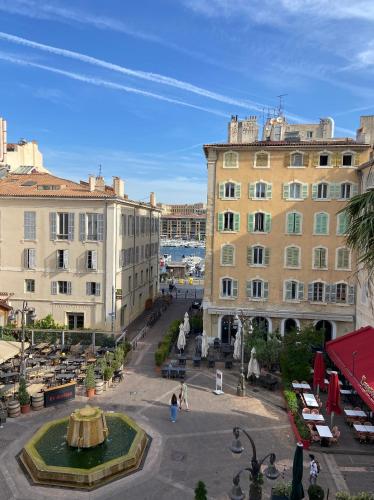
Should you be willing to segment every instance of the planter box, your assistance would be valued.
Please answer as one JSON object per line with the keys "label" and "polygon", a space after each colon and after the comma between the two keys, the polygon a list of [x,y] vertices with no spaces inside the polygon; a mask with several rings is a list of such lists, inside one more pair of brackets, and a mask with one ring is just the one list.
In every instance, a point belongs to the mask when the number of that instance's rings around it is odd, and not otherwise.
{"label": "planter box", "polygon": [[289,411],[288,410],[288,415],[291,426],[297,442],[301,442],[303,445],[304,449],[308,450],[310,448],[311,442],[310,440],[302,439],[300,435],[294,420],[293,414]]}

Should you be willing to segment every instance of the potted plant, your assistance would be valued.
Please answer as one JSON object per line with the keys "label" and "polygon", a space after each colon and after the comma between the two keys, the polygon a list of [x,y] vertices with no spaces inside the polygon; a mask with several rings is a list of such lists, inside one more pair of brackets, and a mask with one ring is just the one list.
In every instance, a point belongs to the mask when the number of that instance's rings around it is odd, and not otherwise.
{"label": "potted plant", "polygon": [[21,413],[28,413],[30,410],[30,396],[27,390],[26,383],[26,381],[24,377],[20,377],[18,397],[21,409]]}
{"label": "potted plant", "polygon": [[105,382],[109,385],[111,379],[113,375],[113,369],[112,367],[107,365],[104,370],[104,378]]}
{"label": "potted plant", "polygon": [[195,500],[207,500],[207,492],[206,487],[204,482],[200,481],[199,480],[194,491],[195,495]]}
{"label": "potted plant", "polygon": [[272,493],[271,500],[289,500],[291,492],[292,487],[292,483],[283,481],[278,483],[272,488]]}
{"label": "potted plant", "polygon": [[94,397],[95,391],[95,376],[94,367],[93,365],[89,365],[86,372],[85,384],[87,397],[90,398]]}
{"label": "potted plant", "polygon": [[313,484],[309,486],[308,490],[308,494],[309,500],[323,500],[324,498],[324,491],[321,486],[320,486],[316,484]]}

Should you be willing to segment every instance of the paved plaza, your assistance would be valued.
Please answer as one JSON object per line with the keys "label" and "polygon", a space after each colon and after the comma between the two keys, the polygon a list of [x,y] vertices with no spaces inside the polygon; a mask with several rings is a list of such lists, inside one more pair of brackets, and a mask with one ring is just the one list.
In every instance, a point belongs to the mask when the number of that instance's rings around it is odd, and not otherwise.
{"label": "paved plaza", "polygon": [[[199,480],[205,481],[210,499],[228,499],[227,493],[231,488],[233,475],[248,464],[244,453],[239,459],[234,459],[229,449],[232,439],[232,427],[237,425],[249,431],[255,441],[259,458],[274,450],[277,457],[277,466],[286,478],[290,477],[295,443],[280,394],[260,389],[257,393],[248,389],[248,397],[236,397],[236,373],[224,373],[224,395],[217,396],[212,393],[215,383],[214,370],[187,368],[187,382],[189,389],[190,412],[180,411],[176,424],[169,422],[169,402],[173,392],[178,393],[179,382],[161,378],[154,365],[154,352],[158,342],[172,320],[183,316],[189,304],[183,301],[175,301],[153,327],[133,354],[126,368],[124,382],[91,401],[107,410],[124,411],[137,421],[152,438],[152,443],[142,471],[109,484],[90,493],[73,490],[31,486],[15,458],[24,444],[41,424],[50,419],[70,414],[75,407],[86,405],[87,399],[81,396],[72,402],[8,420],[0,433],[1,456],[0,467],[0,500],[17,499],[38,500],[55,498],[94,499],[194,499],[193,489]],[[374,464],[372,458],[365,456],[351,462],[347,456],[317,454],[322,467],[319,482],[330,494],[329,498],[333,498],[337,488],[344,489],[347,482],[353,491],[369,487]],[[263,498],[270,498],[271,483],[266,478]],[[304,458],[305,465],[304,486],[308,484],[308,457],[306,452]],[[248,479],[243,477],[242,484],[243,490],[248,491]],[[243,436],[242,442],[250,454],[249,444]]]}

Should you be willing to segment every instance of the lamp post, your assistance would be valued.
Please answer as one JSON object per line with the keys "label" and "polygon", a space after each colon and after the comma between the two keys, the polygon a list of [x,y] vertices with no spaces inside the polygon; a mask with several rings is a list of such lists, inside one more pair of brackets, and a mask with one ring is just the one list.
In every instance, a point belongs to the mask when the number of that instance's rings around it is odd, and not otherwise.
{"label": "lamp post", "polygon": [[21,315],[21,333],[22,331],[21,338],[21,357],[20,374],[24,379],[26,376],[25,353],[25,337],[26,315],[27,313],[31,313],[31,319],[34,320],[36,316],[35,313],[35,308],[29,307],[27,301],[23,301],[22,308],[20,309],[13,310],[9,318],[13,322],[20,313]]}
{"label": "lamp post", "polygon": [[262,480],[261,467],[268,458],[269,460],[269,466],[265,469],[264,473],[267,478],[274,480],[278,478],[280,474],[275,465],[276,457],[274,453],[270,453],[260,460],[257,459],[257,454],[255,444],[251,436],[243,429],[239,427],[234,427],[233,430],[234,439],[230,448],[233,454],[240,455],[244,450],[239,437],[241,431],[247,438],[250,442],[252,449],[251,465],[250,466],[239,471],[233,478],[233,486],[228,498],[232,500],[244,500],[245,496],[240,486],[240,474],[245,471],[249,472],[249,479],[250,483],[248,500],[261,500],[262,496]]}
{"label": "lamp post", "polygon": [[[245,385],[244,362],[244,333],[243,322],[246,323],[246,320],[242,321],[239,317],[238,312],[235,316],[234,320],[240,332],[241,342],[241,366],[240,373],[237,386],[237,396],[245,396]],[[253,331],[252,321],[248,319],[249,323],[248,328],[248,332],[250,336]]]}

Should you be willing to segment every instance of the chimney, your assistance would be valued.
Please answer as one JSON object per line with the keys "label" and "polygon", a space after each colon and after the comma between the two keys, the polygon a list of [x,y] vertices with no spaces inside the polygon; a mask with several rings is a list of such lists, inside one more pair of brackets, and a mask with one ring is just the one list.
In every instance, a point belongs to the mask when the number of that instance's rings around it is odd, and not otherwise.
{"label": "chimney", "polygon": [[95,176],[91,175],[89,177],[89,191],[91,192],[95,190],[96,185],[96,181]]}
{"label": "chimney", "polygon": [[105,182],[103,177],[101,176],[97,176],[96,179],[96,190],[101,191],[105,191]]}
{"label": "chimney", "polygon": [[121,178],[117,176],[113,176],[113,187],[115,194],[119,197],[123,198],[124,196],[124,182]]}
{"label": "chimney", "polygon": [[154,192],[151,192],[150,195],[150,203],[151,207],[156,207],[156,197]]}

